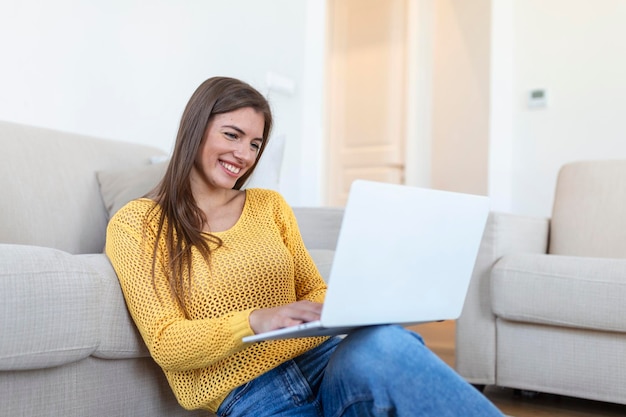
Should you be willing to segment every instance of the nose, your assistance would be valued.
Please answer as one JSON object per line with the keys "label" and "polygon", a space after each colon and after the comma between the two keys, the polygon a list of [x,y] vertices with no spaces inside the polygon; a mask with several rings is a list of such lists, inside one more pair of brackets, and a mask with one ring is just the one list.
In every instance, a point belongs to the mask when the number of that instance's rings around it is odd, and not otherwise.
{"label": "nose", "polygon": [[248,162],[253,162],[255,159],[257,154],[255,150],[249,144],[242,141],[238,142],[233,150],[233,155],[238,159],[242,161]]}

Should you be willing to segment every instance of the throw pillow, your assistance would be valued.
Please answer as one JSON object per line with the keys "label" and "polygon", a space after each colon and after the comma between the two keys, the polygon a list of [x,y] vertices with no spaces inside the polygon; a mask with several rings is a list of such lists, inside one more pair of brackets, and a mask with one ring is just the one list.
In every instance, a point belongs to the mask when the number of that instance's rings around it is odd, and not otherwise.
{"label": "throw pillow", "polygon": [[104,171],[100,171],[96,173],[100,188],[100,192],[110,219],[119,209],[132,200],[143,196],[156,186],[163,177],[167,167],[167,161],[154,164],[148,165],[126,170]]}

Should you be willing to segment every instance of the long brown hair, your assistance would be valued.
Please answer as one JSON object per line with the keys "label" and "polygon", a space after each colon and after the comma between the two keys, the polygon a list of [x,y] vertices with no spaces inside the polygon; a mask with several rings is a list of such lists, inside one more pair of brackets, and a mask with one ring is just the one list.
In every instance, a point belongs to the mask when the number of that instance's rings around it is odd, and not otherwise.
{"label": "long brown hair", "polygon": [[186,311],[184,301],[192,288],[191,253],[192,247],[196,247],[208,263],[210,260],[211,244],[218,248],[223,242],[216,236],[201,232],[205,216],[196,203],[191,191],[190,176],[192,168],[209,123],[215,115],[229,112],[248,107],[252,108],[264,116],[263,140],[254,164],[235,184],[234,189],[240,189],[253,172],[269,140],[269,136],[272,126],[272,115],[268,101],[255,89],[248,84],[237,79],[225,77],[213,77],[203,82],[192,95],[182,116],[172,156],[163,179],[151,194],[161,210],[152,263],[152,276],[154,284],[156,258],[158,243],[164,234],[166,242],[166,249],[169,254],[168,278],[171,289],[182,308]]}

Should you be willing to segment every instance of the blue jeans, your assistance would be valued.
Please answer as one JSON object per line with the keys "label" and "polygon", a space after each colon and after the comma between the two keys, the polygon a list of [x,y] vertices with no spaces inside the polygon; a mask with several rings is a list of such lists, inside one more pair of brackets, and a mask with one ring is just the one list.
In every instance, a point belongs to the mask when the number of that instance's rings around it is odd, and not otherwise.
{"label": "blue jeans", "polygon": [[217,411],[218,417],[267,416],[331,417],[402,416],[412,417],[425,416],[440,417],[503,416],[478,390],[465,381],[426,347],[420,336],[399,326],[377,326],[358,330],[344,338],[333,338],[314,349],[281,365],[276,368],[237,388],[227,396]]}

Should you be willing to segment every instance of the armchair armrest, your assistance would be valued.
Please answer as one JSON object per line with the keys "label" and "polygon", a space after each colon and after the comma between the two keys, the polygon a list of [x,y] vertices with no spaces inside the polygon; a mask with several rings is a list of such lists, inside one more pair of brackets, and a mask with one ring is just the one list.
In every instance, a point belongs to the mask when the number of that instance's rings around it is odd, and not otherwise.
{"label": "armchair armrest", "polygon": [[[491,289],[493,297],[493,312],[497,317],[513,321],[551,326],[566,327],[599,331],[625,333],[626,327],[626,259],[585,257],[541,254],[511,254],[501,258],[494,267],[491,276]],[[584,300],[585,308],[581,308],[580,303],[572,300]]]}
{"label": "armchair armrest", "polygon": [[495,384],[496,335],[495,330],[495,319],[491,307],[490,278],[492,266],[504,255],[510,253],[546,253],[548,244],[549,219],[496,212],[491,212],[488,218],[462,313],[456,324],[456,369],[468,381],[475,384]]}

